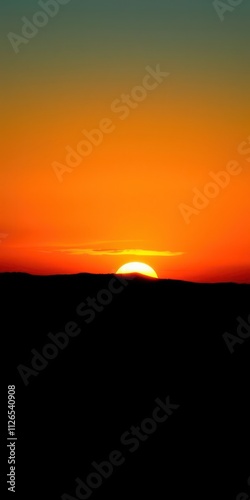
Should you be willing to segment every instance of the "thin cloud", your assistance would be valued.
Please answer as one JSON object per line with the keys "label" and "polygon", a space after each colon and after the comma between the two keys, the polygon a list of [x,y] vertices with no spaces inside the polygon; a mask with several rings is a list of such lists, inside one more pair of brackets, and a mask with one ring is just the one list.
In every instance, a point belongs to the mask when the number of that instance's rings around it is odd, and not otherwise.
{"label": "thin cloud", "polygon": [[183,255],[184,252],[160,251],[154,250],[132,249],[125,249],[121,250],[117,249],[92,249],[73,248],[69,249],[63,249],[59,251],[64,252],[74,255],[80,255],[103,256],[103,255],[110,256],[122,256],[126,255],[145,256],[150,256],[167,257]]}

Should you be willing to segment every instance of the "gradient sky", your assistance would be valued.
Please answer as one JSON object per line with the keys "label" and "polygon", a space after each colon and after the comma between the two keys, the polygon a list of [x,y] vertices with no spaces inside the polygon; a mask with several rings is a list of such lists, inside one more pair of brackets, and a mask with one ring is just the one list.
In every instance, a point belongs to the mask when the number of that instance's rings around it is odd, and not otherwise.
{"label": "gradient sky", "polygon": [[[226,12],[224,22],[220,20],[211,0],[94,0],[88,1],[71,0],[67,5],[60,5],[59,11],[28,43],[19,45],[19,54],[15,53],[7,35],[11,32],[21,35],[24,15],[29,19],[42,8],[33,0],[10,0],[1,6],[0,24],[4,37],[1,45],[3,116],[0,183],[0,271],[22,271],[42,274],[90,272],[112,273],[128,261],[141,261],[153,266],[159,277],[207,281],[250,281],[250,131],[249,2],[245,1],[231,12]],[[200,213],[190,216],[190,224],[186,223],[180,209],[181,204],[192,205],[194,187],[201,190],[212,180],[208,173],[225,170],[229,162],[238,161],[241,170],[238,176],[231,176],[230,184],[219,192]],[[114,130],[70,172],[65,172],[60,183],[52,166],[57,162],[66,165],[66,147],[70,145],[74,150],[83,138],[82,130],[96,129],[104,118],[110,118]],[[169,74],[123,121],[111,108],[113,102],[142,83],[147,67],[156,68],[157,64]],[[249,143],[242,148],[247,154],[240,154],[238,147],[243,142]]]}

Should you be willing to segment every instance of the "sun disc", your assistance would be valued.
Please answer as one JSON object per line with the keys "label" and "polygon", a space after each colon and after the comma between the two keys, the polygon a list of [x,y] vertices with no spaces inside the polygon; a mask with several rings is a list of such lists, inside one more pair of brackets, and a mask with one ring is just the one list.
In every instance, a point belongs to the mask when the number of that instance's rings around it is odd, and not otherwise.
{"label": "sun disc", "polygon": [[158,278],[157,274],[152,267],[144,263],[138,262],[131,262],[121,266],[117,271],[116,274],[128,274],[137,273],[154,278]]}

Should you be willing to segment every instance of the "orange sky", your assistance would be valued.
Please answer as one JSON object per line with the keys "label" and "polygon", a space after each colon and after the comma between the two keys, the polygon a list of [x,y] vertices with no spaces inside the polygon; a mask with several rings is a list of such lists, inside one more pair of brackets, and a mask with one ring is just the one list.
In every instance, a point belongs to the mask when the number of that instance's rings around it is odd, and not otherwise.
{"label": "orange sky", "polygon": [[[55,42],[48,58],[49,47],[41,37],[25,48],[24,54],[9,54],[5,62],[8,73],[3,82],[3,114],[5,126],[2,132],[2,165],[0,175],[1,212],[0,217],[0,271],[25,271],[38,274],[90,272],[111,273],[127,262],[137,260],[152,265],[159,277],[210,281],[223,280],[250,281],[250,219],[249,214],[250,146],[248,84],[249,74],[246,70],[245,42],[248,31],[237,17],[233,21],[242,38],[241,63],[237,59],[241,47],[239,39],[236,53],[231,53],[230,27],[218,25],[214,13],[209,11],[208,29],[202,33],[201,26],[197,24],[194,33],[203,45],[205,58],[192,36],[195,20],[183,17],[187,29],[186,34],[167,34],[173,42],[172,49],[155,38],[151,53],[141,48],[130,56],[123,53],[118,60],[107,59],[108,66],[103,65],[99,46],[89,46],[93,59],[86,52],[83,56],[90,65],[82,66],[80,56],[71,46],[57,59],[59,41],[67,22],[67,15],[58,33],[48,31],[47,37]],[[111,133],[106,133],[101,143],[70,172],[62,174],[60,183],[53,167],[56,161],[65,164],[67,145],[75,150],[83,138],[82,129],[90,131],[99,127],[100,121],[106,118],[110,120]],[[190,223],[184,220],[180,206],[192,204],[194,187],[202,191],[211,180],[209,172],[225,171],[229,162],[234,160],[239,164],[238,175],[230,175],[230,183],[208,202],[207,207],[190,217]],[[145,99],[137,102],[123,121],[112,105],[123,94],[136,95],[135,87],[141,86],[149,67],[155,70],[158,63],[163,72],[171,73],[151,90],[146,90]],[[210,43],[212,33],[220,45]],[[156,82],[151,73],[148,82],[152,85]],[[238,147],[245,141],[241,154]],[[70,15],[74,18],[74,11],[71,5]],[[124,39],[118,41],[124,48]],[[160,52],[155,50],[159,41]]]}

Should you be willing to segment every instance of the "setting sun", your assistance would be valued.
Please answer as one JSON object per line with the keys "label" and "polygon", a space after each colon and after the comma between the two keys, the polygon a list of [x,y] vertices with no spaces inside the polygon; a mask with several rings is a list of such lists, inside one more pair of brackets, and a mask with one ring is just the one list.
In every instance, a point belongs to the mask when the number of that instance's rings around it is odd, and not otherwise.
{"label": "setting sun", "polygon": [[125,264],[119,268],[116,274],[124,274],[137,273],[154,278],[158,278],[157,274],[154,270],[153,268],[146,264],[139,262],[131,262],[126,264]]}

